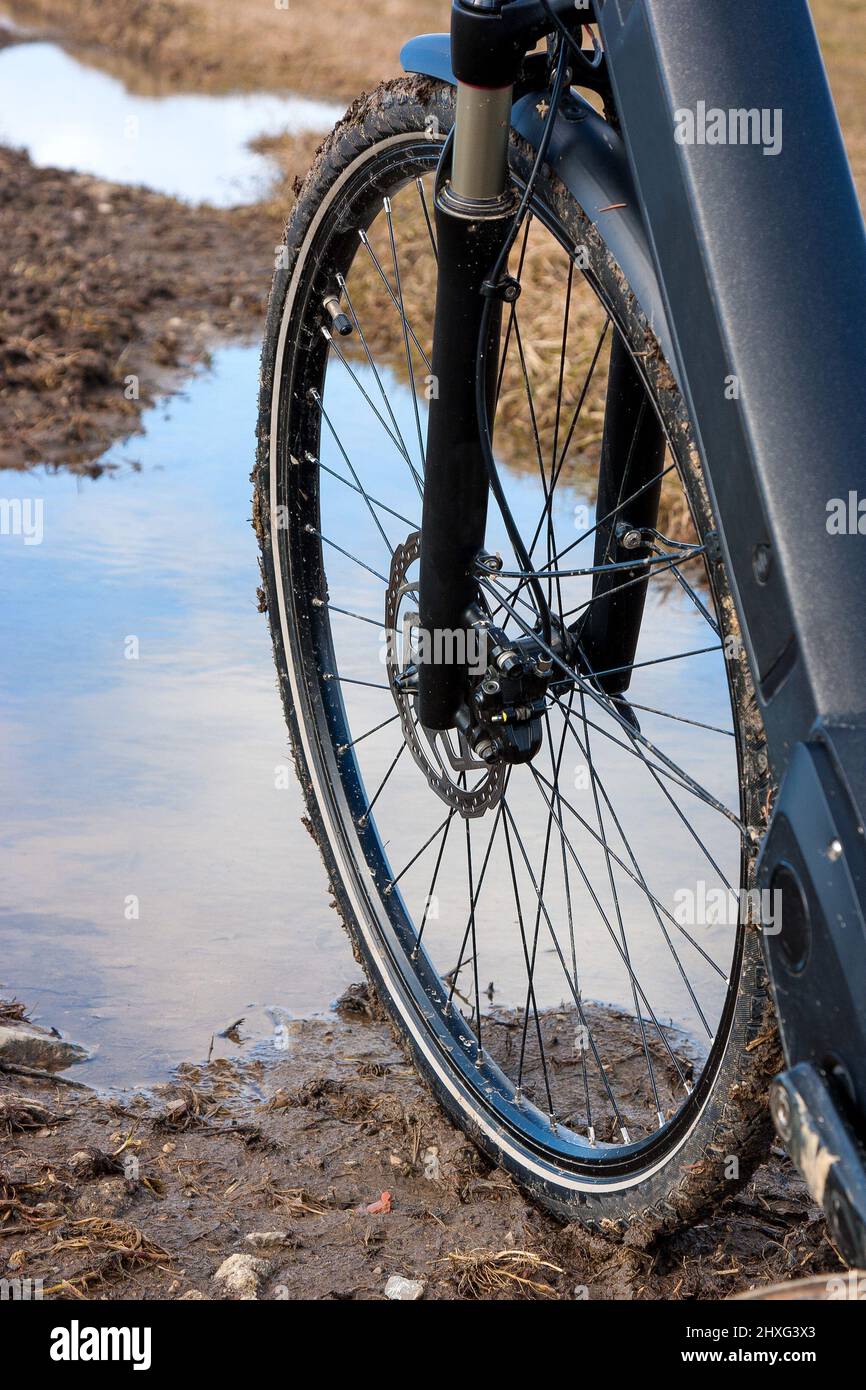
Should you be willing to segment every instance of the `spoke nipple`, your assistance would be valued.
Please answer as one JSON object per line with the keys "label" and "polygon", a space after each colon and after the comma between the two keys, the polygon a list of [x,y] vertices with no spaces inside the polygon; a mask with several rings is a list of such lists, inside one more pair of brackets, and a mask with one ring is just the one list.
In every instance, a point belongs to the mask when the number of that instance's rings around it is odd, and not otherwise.
{"label": "spoke nipple", "polygon": [[[358,827],[362,829],[366,827],[367,823],[367,816],[364,814],[357,818],[357,823]],[[347,746],[343,745],[340,751]]]}
{"label": "spoke nipple", "polygon": [[659,1130],[665,1127],[666,1122],[664,1117],[661,1111],[658,1111],[657,1113],[658,1125]]}
{"label": "spoke nipple", "polygon": [[597,1143],[596,1138],[596,1133],[594,1127],[590,1125],[588,1128],[588,1134],[590,1145],[595,1148]]}
{"label": "spoke nipple", "polygon": [[410,954],[410,959],[413,963],[416,962],[419,956],[419,948],[417,944],[412,950]]}
{"label": "spoke nipple", "polygon": [[518,1086],[514,1095],[514,1104],[519,1107],[522,1107],[523,1101],[522,1088]]}
{"label": "spoke nipple", "polygon": [[388,883],[384,889],[384,896],[391,896],[393,891],[394,883]]}
{"label": "spoke nipple", "polygon": [[551,1130],[556,1134],[558,1127],[558,1121],[555,1112],[551,1112],[549,1115],[549,1122]]}
{"label": "spoke nipple", "polygon": [[683,1084],[684,1084],[684,1089],[687,1095],[691,1095],[693,1091],[693,1088],[690,1082],[686,1080]]}
{"label": "spoke nipple", "polygon": [[480,1069],[484,1064],[484,1049],[479,1047],[475,1059],[475,1066]]}
{"label": "spoke nipple", "polygon": [[383,207],[386,213],[386,214],[390,214],[392,210],[392,206],[391,199],[386,196],[383,200]]}
{"label": "spoke nipple", "polygon": [[620,1127],[621,1134],[625,1144],[628,1145],[631,1143],[630,1137],[627,1129],[621,1126]]}
{"label": "spoke nipple", "polygon": [[321,608],[325,606],[325,601],[320,598],[315,598],[315,597],[311,600],[313,608]]}
{"label": "spoke nipple", "polygon": [[309,534],[316,534],[316,529],[311,523],[307,523],[304,528],[305,532]]}

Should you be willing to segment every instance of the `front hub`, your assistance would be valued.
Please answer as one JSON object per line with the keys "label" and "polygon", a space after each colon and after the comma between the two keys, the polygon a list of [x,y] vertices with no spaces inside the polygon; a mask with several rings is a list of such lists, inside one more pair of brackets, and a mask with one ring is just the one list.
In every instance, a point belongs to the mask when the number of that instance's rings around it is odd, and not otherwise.
{"label": "front hub", "polygon": [[[562,678],[548,652],[530,636],[514,641],[494,625],[478,604],[471,605],[447,652],[436,648],[435,635],[423,628],[419,611],[421,535],[415,531],[393,554],[385,605],[386,663],[389,686],[397,707],[406,744],[430,786],[443,801],[466,818],[478,818],[500,802],[510,766],[531,761],[541,749],[549,686],[562,689]],[[439,667],[453,665],[459,670],[460,696],[453,728],[435,729],[422,722],[419,696],[424,668],[433,659]]]}

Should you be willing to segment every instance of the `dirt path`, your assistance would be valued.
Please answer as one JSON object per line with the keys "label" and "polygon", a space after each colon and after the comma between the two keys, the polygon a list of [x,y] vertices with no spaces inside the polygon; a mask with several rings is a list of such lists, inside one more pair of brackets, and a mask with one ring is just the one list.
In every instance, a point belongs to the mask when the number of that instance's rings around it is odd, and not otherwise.
{"label": "dirt path", "polygon": [[[545,1216],[451,1126],[407,1063],[388,1026],[370,1017],[363,993],[352,1014],[287,1025],[285,1051],[239,1064],[227,1060],[180,1068],[174,1081],[150,1094],[108,1099],[54,1080],[0,1071],[0,1275],[41,1281],[45,1296],[61,1298],[220,1298],[252,1294],[264,1299],[382,1299],[387,1280],[395,1274],[424,1283],[424,1298],[715,1299],[767,1284],[839,1268],[822,1220],[786,1159],[776,1153],[748,1187],[696,1227],[642,1249],[612,1244]],[[234,1292],[213,1277],[231,1256],[240,1282]]]}

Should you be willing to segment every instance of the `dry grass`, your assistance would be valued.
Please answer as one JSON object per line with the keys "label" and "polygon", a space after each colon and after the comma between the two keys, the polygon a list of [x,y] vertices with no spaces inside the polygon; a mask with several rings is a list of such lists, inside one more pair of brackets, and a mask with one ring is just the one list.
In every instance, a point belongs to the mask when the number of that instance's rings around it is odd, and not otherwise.
{"label": "dry grass", "polygon": [[452,1251],[447,1258],[456,1276],[458,1292],[464,1298],[485,1299],[501,1295],[513,1298],[547,1299],[560,1297],[557,1291],[546,1279],[547,1274],[563,1275],[564,1271],[561,1267],[530,1251],[517,1249],[507,1249],[496,1252],[488,1250]]}
{"label": "dry grass", "polygon": [[14,998],[10,999],[0,999],[0,1024],[9,1024],[30,1022],[29,1016],[23,1003]]}
{"label": "dry grass", "polygon": [[170,1253],[148,1237],[139,1229],[108,1218],[94,1217],[74,1222],[64,1228],[70,1233],[56,1241],[54,1251],[88,1256],[88,1264],[84,1271],[43,1290],[43,1295],[65,1294],[74,1296],[116,1277],[127,1277],[138,1269],[152,1265],[164,1265],[172,1260]]}
{"label": "dry grass", "polygon": [[36,1131],[53,1126],[63,1121],[67,1117],[54,1113],[42,1104],[22,1095],[9,1095],[0,1098],[0,1135]]}

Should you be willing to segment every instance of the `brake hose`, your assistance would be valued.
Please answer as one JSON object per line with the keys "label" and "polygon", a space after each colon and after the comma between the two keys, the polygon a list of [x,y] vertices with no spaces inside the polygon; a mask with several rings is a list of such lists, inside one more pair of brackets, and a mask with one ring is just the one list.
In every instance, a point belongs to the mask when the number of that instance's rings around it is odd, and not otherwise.
{"label": "brake hose", "polygon": [[[486,376],[484,359],[490,334],[491,320],[496,300],[501,293],[503,272],[530,205],[541,170],[547,155],[559,106],[569,74],[565,47],[561,44],[558,66],[552,89],[551,104],[536,157],[511,229],[485,286],[487,301],[483,310],[476,359],[476,401],[481,449],[489,479],[489,485],[497,503],[518,562],[518,568],[530,574],[532,570],[532,562],[506,498],[498,472],[494,455],[488,410]],[[534,576],[527,581],[535,599],[541,621],[543,639],[549,646],[552,638],[552,615],[539,580]]]}

